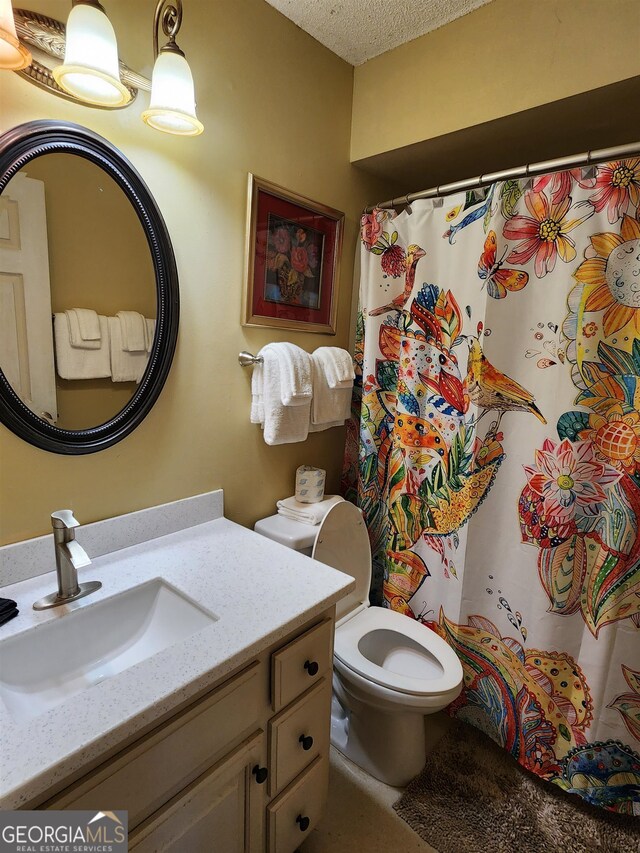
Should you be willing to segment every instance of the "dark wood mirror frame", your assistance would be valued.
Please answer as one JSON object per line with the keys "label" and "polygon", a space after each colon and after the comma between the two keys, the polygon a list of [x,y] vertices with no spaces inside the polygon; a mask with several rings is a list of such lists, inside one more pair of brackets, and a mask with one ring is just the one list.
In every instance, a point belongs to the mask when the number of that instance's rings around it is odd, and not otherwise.
{"label": "dark wood mirror frame", "polygon": [[34,158],[49,153],[70,153],[86,158],[104,170],[121,188],[134,208],[146,235],[155,273],[157,300],[157,319],[154,343],[145,373],[135,393],[127,405],[112,418],[101,425],[81,430],[67,430],[56,427],[41,419],[24,404],[0,370],[0,421],[22,439],[47,451],[69,455],[87,454],[102,450],[122,440],[138,426],[154,405],[167,378],[176,346],[179,318],[179,293],[177,269],[169,234],[157,204],[143,180],[131,163],[107,140],[81,126],[70,123],[44,120],[31,122],[15,127],[0,137],[0,195],[15,174]]}

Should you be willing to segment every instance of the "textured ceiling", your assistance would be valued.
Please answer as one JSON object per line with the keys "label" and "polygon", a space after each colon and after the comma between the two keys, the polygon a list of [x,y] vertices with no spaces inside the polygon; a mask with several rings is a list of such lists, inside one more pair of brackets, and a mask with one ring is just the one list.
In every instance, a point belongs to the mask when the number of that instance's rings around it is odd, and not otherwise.
{"label": "textured ceiling", "polygon": [[491,1],[487,0],[267,0],[267,2],[332,51],[352,65],[358,65],[376,56],[448,23]]}

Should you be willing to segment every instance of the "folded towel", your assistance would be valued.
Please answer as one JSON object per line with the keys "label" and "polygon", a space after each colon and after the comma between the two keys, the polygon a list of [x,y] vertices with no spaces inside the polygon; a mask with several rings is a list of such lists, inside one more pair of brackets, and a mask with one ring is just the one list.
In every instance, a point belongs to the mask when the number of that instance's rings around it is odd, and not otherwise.
{"label": "folded towel", "polygon": [[350,415],[353,379],[350,380],[351,384],[345,387],[330,387],[326,371],[328,364],[333,365],[333,359],[326,356],[326,350],[333,350],[338,348],[323,347],[317,350],[311,355],[313,390],[313,394],[311,410],[311,421],[314,428],[325,429],[344,422]]}
{"label": "folded towel", "polygon": [[94,349],[73,347],[71,344],[69,326],[66,313],[55,313],[54,318],[54,330],[57,372],[61,378],[70,380],[83,379],[102,378],[111,376],[109,341],[109,331],[106,317],[99,315],[99,321],[101,332],[101,340],[97,342],[100,347]]}
{"label": "folded towel", "polygon": [[118,311],[116,315],[120,321],[121,327],[122,349],[126,352],[147,352],[147,330],[145,318],[140,313],[133,311]]}
{"label": "folded towel", "polygon": [[151,352],[153,345],[155,336],[156,320],[154,319],[145,318],[145,325],[146,347],[147,352]]}
{"label": "folded towel", "polygon": [[330,509],[335,505],[344,500],[342,497],[336,495],[332,496],[326,496],[324,500],[320,502],[310,504],[298,502],[293,496],[277,502],[277,509],[278,513],[284,516],[303,523],[314,525],[320,524]]}
{"label": "folded towel", "polygon": [[311,400],[310,395],[305,405],[284,405],[282,401],[282,367],[283,359],[279,356],[278,344],[269,344],[261,349],[259,354],[263,359],[262,364],[255,364],[252,380],[252,398],[251,421],[263,425],[263,436],[266,443],[271,445],[300,442],[307,438],[309,427]]}
{"label": "folded towel", "polygon": [[70,344],[72,347],[84,349],[100,349],[101,345],[101,333],[99,319],[97,313],[90,309],[69,309],[64,312],[67,319],[69,330]]}
{"label": "folded towel", "polygon": [[355,375],[352,357],[348,351],[337,347],[318,347],[312,355],[323,367],[329,387],[333,389],[340,388],[352,388]]}
{"label": "folded towel", "polygon": [[117,316],[108,318],[110,362],[112,382],[118,382],[131,381],[140,382],[148,362],[149,354],[144,348],[140,351],[126,351],[123,347],[121,319]]}
{"label": "folded towel", "polygon": [[282,404],[289,407],[296,406],[307,406],[311,400],[312,392],[311,363],[309,354],[296,345],[289,343],[277,343],[269,345],[277,355],[280,365],[280,376],[281,398]]}

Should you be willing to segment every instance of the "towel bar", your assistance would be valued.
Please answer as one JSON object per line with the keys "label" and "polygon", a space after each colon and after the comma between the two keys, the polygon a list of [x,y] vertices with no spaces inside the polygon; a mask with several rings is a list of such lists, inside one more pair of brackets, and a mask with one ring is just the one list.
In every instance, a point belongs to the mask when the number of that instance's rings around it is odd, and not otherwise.
{"label": "towel bar", "polygon": [[256,356],[247,351],[243,351],[239,353],[238,360],[239,364],[243,367],[254,365],[259,363],[263,363],[263,358],[260,356]]}

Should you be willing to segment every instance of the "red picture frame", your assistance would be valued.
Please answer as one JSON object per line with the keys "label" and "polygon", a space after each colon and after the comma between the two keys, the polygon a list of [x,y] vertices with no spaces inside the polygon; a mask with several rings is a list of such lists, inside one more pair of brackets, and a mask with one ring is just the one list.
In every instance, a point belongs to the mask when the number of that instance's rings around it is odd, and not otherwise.
{"label": "red picture frame", "polygon": [[242,325],[270,327],[329,334],[336,334],[337,299],[344,218],[341,212],[249,174],[246,283]]}

